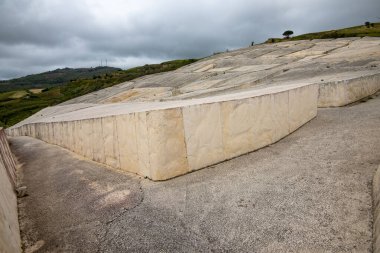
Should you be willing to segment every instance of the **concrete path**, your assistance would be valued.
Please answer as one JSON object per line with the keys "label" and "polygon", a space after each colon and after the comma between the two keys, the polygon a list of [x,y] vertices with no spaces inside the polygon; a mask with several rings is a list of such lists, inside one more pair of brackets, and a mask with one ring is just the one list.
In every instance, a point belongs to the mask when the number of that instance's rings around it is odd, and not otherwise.
{"label": "concrete path", "polygon": [[371,252],[372,216],[371,181],[375,170],[380,163],[380,96],[366,102],[342,108],[326,109],[319,110],[318,116],[299,130],[275,144],[257,151],[187,175],[164,182],[153,182],[128,173],[113,170],[89,161],[61,148],[27,137],[11,138],[11,147],[22,166],[23,183],[28,187],[29,196],[19,199],[20,215],[23,242],[27,251],[48,252]]}

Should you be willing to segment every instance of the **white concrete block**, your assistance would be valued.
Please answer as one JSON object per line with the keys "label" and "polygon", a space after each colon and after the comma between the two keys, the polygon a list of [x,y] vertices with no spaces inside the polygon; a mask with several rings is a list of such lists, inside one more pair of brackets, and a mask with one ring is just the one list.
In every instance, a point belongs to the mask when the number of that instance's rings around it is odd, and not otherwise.
{"label": "white concrete block", "polygon": [[123,170],[135,173],[139,173],[140,166],[139,165],[139,160],[137,144],[136,123],[135,114],[128,114],[124,115],[120,115],[116,116],[117,138],[118,145],[119,147],[120,167]]}
{"label": "white concrete block", "polygon": [[238,100],[225,102],[221,103],[222,114],[223,118],[222,120],[223,124],[223,139],[225,158],[226,159],[233,157],[252,151],[254,148],[254,135],[253,130],[255,123],[257,119],[257,107],[253,100],[255,99],[245,99],[243,100]]}
{"label": "white concrete block", "polygon": [[183,123],[182,112],[180,108],[155,111],[147,113],[147,123],[149,146],[150,176],[151,179],[156,180],[163,180],[187,173],[189,169],[186,157],[186,148]]}
{"label": "white concrete block", "polygon": [[375,74],[377,75],[366,76],[345,80],[341,81],[337,81],[320,84],[319,91],[318,103],[318,107],[330,107],[343,106],[357,101],[373,94],[380,90],[380,74]]}
{"label": "white concrete block", "polygon": [[103,139],[102,119],[100,118],[95,118],[97,119],[92,119],[91,121],[93,132],[92,144],[93,150],[93,160],[97,162],[105,164],[106,161],[105,156],[104,137]]}
{"label": "white concrete block", "polygon": [[272,100],[270,95],[265,95],[258,97],[252,99],[253,106],[255,107],[255,112],[254,121],[252,126],[253,138],[253,143],[254,145],[252,151],[263,147],[273,142],[275,133],[275,127],[273,124],[273,107]]}
{"label": "white concrete block", "polygon": [[89,159],[92,159],[93,157],[93,146],[92,148],[93,141],[92,141],[94,137],[93,132],[93,128],[91,122],[91,120],[83,120],[81,121],[82,125],[82,133],[84,138],[83,139],[83,156]]}
{"label": "white concrete block", "polygon": [[120,168],[119,148],[117,138],[118,140],[116,122],[115,117],[106,117],[101,119],[102,127],[102,136],[104,143],[104,147],[105,163],[110,166],[116,168]]}
{"label": "white concrete block", "polygon": [[148,133],[148,129],[146,112],[140,112],[135,114],[136,126],[136,130],[137,148],[139,160],[139,171],[142,176],[145,176],[151,178],[150,163],[150,159],[149,154],[150,150]]}
{"label": "white concrete block", "polygon": [[294,89],[289,90],[289,133],[294,131],[317,115],[318,91],[318,85],[310,85]]}
{"label": "white concrete block", "polygon": [[[281,92],[275,93],[270,95],[271,103],[272,107],[271,105],[272,125],[274,130],[273,134],[272,143],[277,141],[289,134],[289,91],[283,91],[285,92]],[[316,112],[316,107],[315,110]]]}
{"label": "white concrete block", "polygon": [[224,160],[225,159],[222,135],[221,108],[219,103],[213,103],[209,104],[204,104],[188,106],[182,108],[184,124],[185,136],[187,147],[187,152],[189,165],[189,169],[193,171]]}

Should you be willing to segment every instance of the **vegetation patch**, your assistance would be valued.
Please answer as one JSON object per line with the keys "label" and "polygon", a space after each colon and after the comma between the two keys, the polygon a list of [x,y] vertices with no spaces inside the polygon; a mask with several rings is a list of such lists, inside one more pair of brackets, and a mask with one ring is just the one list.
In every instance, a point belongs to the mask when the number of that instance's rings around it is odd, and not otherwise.
{"label": "vegetation patch", "polygon": [[25,91],[16,91],[8,98],[12,99],[16,99],[21,98],[27,95],[29,93]]}
{"label": "vegetation patch", "polygon": [[[287,37],[284,31],[285,38],[272,38],[268,39],[265,43],[274,43],[292,40],[301,40],[324,39],[330,39],[350,37],[366,37],[364,36],[373,37],[380,37],[380,23],[373,23],[365,22],[363,25],[335,30],[325,31],[313,33],[304,34],[292,37],[288,37],[292,34],[289,34]],[[288,32],[290,31],[285,31]]]}

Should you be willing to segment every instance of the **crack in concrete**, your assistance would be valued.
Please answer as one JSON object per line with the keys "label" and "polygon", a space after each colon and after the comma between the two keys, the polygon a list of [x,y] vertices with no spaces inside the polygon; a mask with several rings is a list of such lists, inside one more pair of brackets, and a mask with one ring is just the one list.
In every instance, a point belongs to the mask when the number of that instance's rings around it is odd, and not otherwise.
{"label": "crack in concrete", "polygon": [[133,206],[128,208],[124,208],[124,210],[118,214],[114,215],[115,216],[111,219],[103,223],[104,225],[103,229],[105,229],[105,231],[104,235],[100,237],[99,242],[97,248],[98,248],[96,252],[98,253],[102,252],[102,248],[109,240],[108,236],[110,231],[110,227],[111,227],[113,223],[120,219],[123,215],[130,211],[139,207],[144,201],[145,197],[143,188],[140,182],[139,190],[141,194],[141,197],[136,205]]}

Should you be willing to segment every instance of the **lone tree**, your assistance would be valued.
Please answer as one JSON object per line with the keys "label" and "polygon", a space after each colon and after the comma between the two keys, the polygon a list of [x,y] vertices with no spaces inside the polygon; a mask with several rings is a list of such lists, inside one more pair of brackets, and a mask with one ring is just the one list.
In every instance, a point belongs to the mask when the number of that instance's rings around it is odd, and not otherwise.
{"label": "lone tree", "polygon": [[289,39],[290,35],[294,34],[293,33],[293,31],[289,30],[288,30],[284,32],[283,35],[286,39]]}
{"label": "lone tree", "polygon": [[365,22],[365,26],[368,28],[370,27],[370,22],[366,21],[368,22]]}

